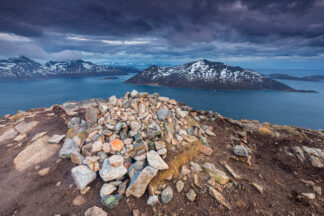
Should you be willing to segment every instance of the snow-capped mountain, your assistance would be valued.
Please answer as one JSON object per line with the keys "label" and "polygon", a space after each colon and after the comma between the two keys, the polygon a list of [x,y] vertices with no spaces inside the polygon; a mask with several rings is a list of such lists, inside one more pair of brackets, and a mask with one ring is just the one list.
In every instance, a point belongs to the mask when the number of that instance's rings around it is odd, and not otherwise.
{"label": "snow-capped mountain", "polygon": [[139,71],[131,68],[121,67],[114,67],[106,65],[99,65],[89,62],[81,60],[77,60],[66,62],[61,61],[57,62],[53,61],[50,61],[43,65],[35,61],[23,56],[16,58],[10,58],[7,60],[0,60],[0,80],[4,81],[9,80],[22,80],[41,79],[55,77],[68,77],[81,76],[104,75],[126,75],[129,73],[135,73]]}
{"label": "snow-capped mountain", "polygon": [[209,89],[230,90],[251,89],[249,90],[268,89],[273,89],[289,91],[293,91],[295,90],[286,85],[277,81],[276,81],[254,71],[244,69],[240,67],[227,65],[219,62],[212,62],[204,59],[193,62],[190,62],[183,65],[168,67],[162,67],[153,65],[126,81],[126,83],[155,85],[186,88]]}

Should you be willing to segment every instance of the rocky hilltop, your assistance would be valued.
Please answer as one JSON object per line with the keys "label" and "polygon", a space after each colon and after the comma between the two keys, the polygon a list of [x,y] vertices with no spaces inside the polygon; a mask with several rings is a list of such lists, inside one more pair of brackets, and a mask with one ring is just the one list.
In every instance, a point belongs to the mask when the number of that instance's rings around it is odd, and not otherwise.
{"label": "rocky hilltop", "polygon": [[154,94],[142,93],[132,91],[121,98],[93,99],[79,102],[71,101],[48,108],[40,108],[2,117],[0,121],[0,193],[0,215],[84,215],[88,216],[123,215],[324,215],[324,199],[322,193],[324,185],[324,131],[288,126],[282,126],[246,120],[233,120],[211,111],[198,111],[174,100]]}
{"label": "rocky hilltop", "polygon": [[88,76],[111,75],[126,75],[129,73],[136,73],[139,72],[135,69],[124,67],[114,67],[106,65],[98,65],[91,62],[80,60],[76,60],[67,62],[61,61],[50,61],[43,65],[35,61],[24,56],[21,56],[17,58],[10,58],[6,60],[0,60],[0,81],[21,80],[26,80],[41,79],[59,77],[69,77]]}
{"label": "rocky hilltop", "polygon": [[219,62],[212,62],[205,59],[192,62],[190,62],[183,65],[168,67],[163,67],[154,65],[144,70],[125,82],[137,85],[142,84],[163,86],[185,88],[205,89],[224,90],[261,90],[265,89],[298,92],[315,92],[313,91],[296,90],[284,84],[259,73],[236,66],[232,66]]}

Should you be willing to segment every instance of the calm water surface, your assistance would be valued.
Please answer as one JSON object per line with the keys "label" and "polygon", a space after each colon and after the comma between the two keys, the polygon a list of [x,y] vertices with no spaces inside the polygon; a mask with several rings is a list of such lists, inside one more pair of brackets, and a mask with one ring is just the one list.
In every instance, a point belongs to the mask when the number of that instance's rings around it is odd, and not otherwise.
{"label": "calm water surface", "polygon": [[112,95],[123,96],[125,92],[134,89],[139,91],[152,93],[157,91],[161,95],[166,96],[185,103],[196,109],[211,110],[215,111],[227,117],[238,119],[254,119],[271,123],[292,125],[309,127],[315,129],[324,129],[324,82],[281,81],[297,89],[312,89],[321,93],[317,94],[293,93],[267,90],[261,91],[210,91],[200,90],[145,86],[133,86],[129,84],[123,84],[122,82],[131,76],[123,76],[116,80],[104,80],[100,77],[66,78],[33,81],[17,82],[0,82],[0,116],[7,114],[13,114],[20,110],[26,110],[30,108],[43,107],[48,107],[54,104],[61,104],[66,101],[71,100],[81,100],[101,97],[106,98]]}

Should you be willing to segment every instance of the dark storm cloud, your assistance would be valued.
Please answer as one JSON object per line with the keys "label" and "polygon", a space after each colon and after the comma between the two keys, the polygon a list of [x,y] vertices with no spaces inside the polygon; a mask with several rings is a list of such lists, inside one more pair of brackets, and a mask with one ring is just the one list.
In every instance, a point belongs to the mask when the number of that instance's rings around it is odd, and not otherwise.
{"label": "dark storm cloud", "polygon": [[[222,53],[226,55],[298,55],[305,56],[322,54],[324,46],[323,38],[324,32],[324,0],[300,0],[296,1],[288,0],[248,0],[244,1],[230,0],[225,1],[215,0],[90,0],[71,0],[67,1],[59,0],[35,0],[31,1],[21,0],[0,0],[0,32],[26,37],[32,40],[32,46],[39,46],[47,52],[60,52],[64,50],[77,50],[96,53],[112,53],[125,52],[133,54],[146,53],[153,55],[186,56],[190,58],[194,56],[209,55],[213,53]],[[150,43],[130,42],[126,44],[127,40],[150,40]],[[114,40],[124,40],[123,44],[108,42]],[[11,47],[7,44],[2,46]],[[125,46],[130,44],[135,46]]]}

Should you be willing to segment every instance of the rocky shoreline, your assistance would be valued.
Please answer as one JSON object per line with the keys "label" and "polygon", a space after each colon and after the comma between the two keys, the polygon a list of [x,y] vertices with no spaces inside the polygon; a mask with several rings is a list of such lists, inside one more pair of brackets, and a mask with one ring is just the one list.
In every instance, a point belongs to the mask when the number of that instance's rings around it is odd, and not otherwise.
{"label": "rocky shoreline", "polygon": [[[296,127],[275,125],[246,120],[233,120],[211,111],[198,111],[176,101],[156,94],[140,93],[134,90],[121,98],[93,99],[80,102],[72,101],[46,108],[33,109],[13,115],[6,115],[0,121],[0,147],[1,159],[0,190],[5,198],[0,203],[5,208],[0,210],[0,215],[44,215],[44,208],[52,215],[226,215],[320,215],[324,212],[322,190],[323,186],[324,150],[324,131]],[[4,187],[11,181],[18,187]],[[46,193],[57,194],[51,198],[46,197]],[[17,176],[24,176],[24,185]]]}

